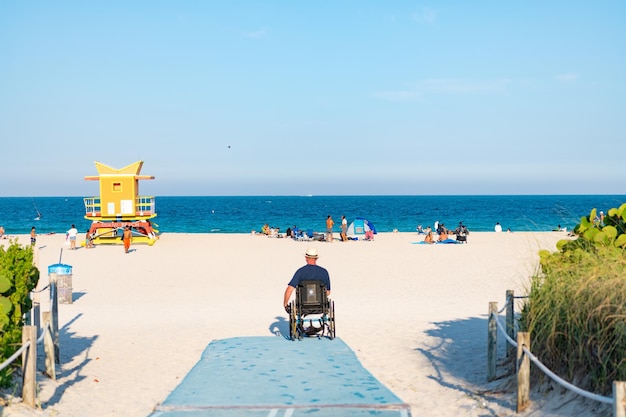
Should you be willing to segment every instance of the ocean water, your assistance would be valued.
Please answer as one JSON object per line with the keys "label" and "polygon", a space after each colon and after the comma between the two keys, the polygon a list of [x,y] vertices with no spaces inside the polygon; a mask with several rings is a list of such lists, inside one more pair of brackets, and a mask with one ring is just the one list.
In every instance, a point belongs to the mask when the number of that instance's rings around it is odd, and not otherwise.
{"label": "ocean water", "polygon": [[[550,231],[558,226],[572,228],[594,208],[606,211],[626,202],[626,195],[547,195],[535,196],[523,195],[519,196],[274,196],[226,197],[198,196],[176,197],[172,196],[156,197],[156,217],[153,222],[161,233],[249,233],[253,230],[259,231],[265,222],[283,231],[295,225],[302,229],[323,232],[327,215],[331,215],[335,221],[335,230],[339,230],[341,215],[345,215],[350,223],[355,217],[367,218],[379,232],[390,232],[396,229],[401,232],[414,232],[418,223],[425,227],[438,221],[453,230],[462,220],[470,231],[492,231],[496,222],[513,231]],[[83,197],[5,197],[0,199],[0,225],[4,227],[7,234],[27,234],[34,225],[38,234],[63,233],[75,224],[79,231],[86,231],[91,221],[84,219],[85,211]],[[35,220],[39,213],[41,219]]]}

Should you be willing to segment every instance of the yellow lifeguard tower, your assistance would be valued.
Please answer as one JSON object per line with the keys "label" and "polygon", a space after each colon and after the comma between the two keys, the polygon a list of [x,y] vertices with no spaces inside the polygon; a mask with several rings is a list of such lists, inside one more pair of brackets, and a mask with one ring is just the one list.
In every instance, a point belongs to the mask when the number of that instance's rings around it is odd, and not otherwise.
{"label": "yellow lifeguard tower", "polygon": [[88,234],[94,243],[104,243],[121,244],[122,229],[126,226],[130,226],[133,234],[132,243],[146,243],[152,246],[157,239],[158,231],[152,227],[151,219],[156,217],[154,196],[139,196],[138,186],[139,180],[154,179],[155,176],[139,175],[144,161],[138,161],[120,169],[116,169],[95,161],[99,176],[85,176],[84,180],[98,180],[100,184],[100,197],[88,197],[84,199],[86,211],[85,219],[93,221]]}

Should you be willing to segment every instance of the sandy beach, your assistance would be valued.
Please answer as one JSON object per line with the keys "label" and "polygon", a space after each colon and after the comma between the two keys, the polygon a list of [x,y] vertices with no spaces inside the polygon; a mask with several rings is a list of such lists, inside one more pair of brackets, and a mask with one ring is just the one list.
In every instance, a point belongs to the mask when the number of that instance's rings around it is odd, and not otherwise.
{"label": "sandy beach", "polygon": [[[73,267],[74,303],[60,305],[60,359],[57,382],[39,375],[41,409],[31,411],[16,400],[2,411],[2,416],[145,417],[179,384],[212,340],[243,336],[266,336],[288,333],[288,318],[281,305],[284,288],[296,269],[303,265],[306,246],[316,246],[320,255],[318,264],[330,270],[338,334],[370,372],[412,408],[412,416],[515,416],[515,392],[505,377],[488,384],[486,376],[487,314],[489,302],[496,301],[500,310],[504,306],[506,289],[522,296],[537,265],[539,248],[555,250],[555,243],[567,235],[561,232],[471,233],[468,244],[446,245],[414,244],[424,238],[414,233],[379,233],[373,242],[302,242],[242,234],[163,234],[155,246],[135,245],[127,255],[121,246],[99,246],[93,249],[67,250],[64,235],[39,235],[35,254],[41,273],[38,289],[48,285],[47,267],[60,261]],[[534,395],[531,409],[519,415],[552,417],[590,414],[587,405],[557,389],[550,395]],[[499,339],[500,358],[504,358],[504,338]],[[18,236],[20,243],[26,244],[29,236]],[[42,311],[49,309],[43,296]],[[501,366],[497,374],[504,376],[505,370]]]}

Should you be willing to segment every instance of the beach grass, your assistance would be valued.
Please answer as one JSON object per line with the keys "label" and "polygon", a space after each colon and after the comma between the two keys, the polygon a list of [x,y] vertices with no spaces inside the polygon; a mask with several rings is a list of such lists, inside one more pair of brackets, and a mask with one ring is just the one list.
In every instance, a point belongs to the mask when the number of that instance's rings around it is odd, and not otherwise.
{"label": "beach grass", "polygon": [[626,255],[623,249],[610,244],[593,246],[593,250],[579,248],[555,253],[541,252],[541,272],[532,278],[529,297],[523,308],[520,321],[520,330],[531,332],[533,352],[547,366],[568,381],[573,381],[580,387],[597,393],[610,394],[612,381],[626,381],[626,363],[624,356],[626,345]]}

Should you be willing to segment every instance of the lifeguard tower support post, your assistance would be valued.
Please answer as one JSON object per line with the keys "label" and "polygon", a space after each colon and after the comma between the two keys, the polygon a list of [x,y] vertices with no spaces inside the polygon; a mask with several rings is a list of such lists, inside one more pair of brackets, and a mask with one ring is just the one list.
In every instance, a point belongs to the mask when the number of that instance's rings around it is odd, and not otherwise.
{"label": "lifeguard tower support post", "polygon": [[156,217],[155,208],[155,199],[151,196],[139,196],[138,185],[139,180],[154,179],[155,176],[139,175],[144,161],[138,161],[120,169],[116,169],[95,161],[99,176],[85,176],[84,180],[98,180],[100,184],[100,197],[88,197],[84,199],[86,211],[85,219],[92,221],[89,234],[95,244],[109,243],[114,244],[122,244],[121,236],[124,226],[130,226],[133,236],[132,243],[146,243],[152,246],[157,239],[158,231],[152,227],[150,219]]}

